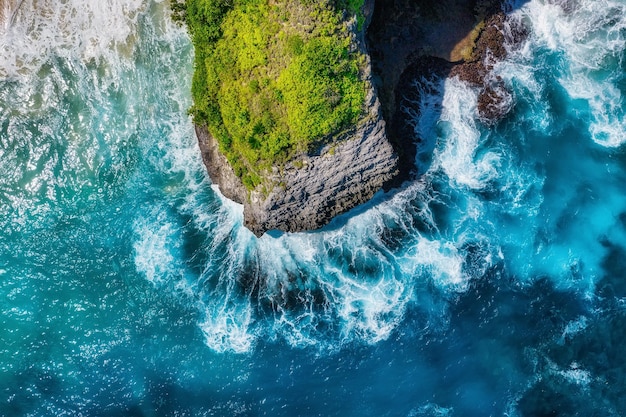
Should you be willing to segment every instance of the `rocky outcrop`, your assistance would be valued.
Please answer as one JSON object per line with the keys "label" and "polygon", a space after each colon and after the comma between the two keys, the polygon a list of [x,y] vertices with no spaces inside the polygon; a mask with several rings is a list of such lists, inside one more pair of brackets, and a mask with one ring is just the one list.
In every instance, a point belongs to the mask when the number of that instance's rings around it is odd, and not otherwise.
{"label": "rocky outcrop", "polygon": [[[244,205],[244,224],[258,236],[273,229],[291,232],[317,229],[329,223],[334,217],[368,201],[382,188],[395,186],[413,175],[417,143],[412,126],[404,108],[411,102],[410,86],[418,76],[457,76],[480,90],[478,106],[479,117],[488,124],[496,121],[508,111],[511,98],[499,78],[490,76],[494,63],[506,56],[506,33],[521,39],[525,33],[520,29],[511,30],[506,15],[500,12],[500,0],[441,0],[436,4],[426,0],[400,0],[380,1],[366,0],[365,9],[366,20],[363,30],[356,34],[356,45],[366,57],[364,76],[368,89],[365,114],[352,129],[338,134],[316,152],[299,155],[288,163],[265,173],[262,184],[250,191],[246,189],[219,150],[217,143],[202,126],[196,129],[203,158],[213,183],[218,185],[223,195]],[[370,50],[366,49],[365,32],[374,13],[377,17],[371,24],[368,39]],[[376,76],[372,77],[372,62]]]}
{"label": "rocky outcrop", "polygon": [[[386,120],[390,122],[396,117],[402,117],[396,98],[402,75],[415,63],[426,57],[453,63],[462,62],[467,54],[466,48],[471,52],[474,33],[479,19],[478,14],[487,14],[499,7],[500,0],[439,0],[435,2],[431,0],[391,0],[387,1],[377,1],[373,21],[368,33],[368,43],[371,53],[375,78],[380,94]],[[439,65],[432,70],[440,70]]]}
{"label": "rocky outcrop", "polygon": [[[419,92],[415,87],[416,82],[425,79],[430,80],[456,76],[480,91],[477,106],[478,118],[487,124],[494,124],[509,111],[513,103],[513,98],[500,79],[492,74],[493,65],[506,57],[508,49],[523,40],[526,33],[522,25],[503,13],[503,2],[499,0],[439,0],[435,2],[428,0],[391,0],[376,2],[374,18],[368,33],[368,44],[370,49],[375,83],[380,93],[384,117],[388,124],[388,136],[399,156],[400,180],[413,176],[415,168],[416,147],[420,144],[421,138],[416,138],[413,119],[420,112],[415,103],[419,102]],[[521,5],[524,1],[515,3]]]}
{"label": "rocky outcrop", "polygon": [[384,117],[388,124],[388,136],[399,156],[400,175],[396,180],[397,184],[416,175],[415,156],[421,139],[415,137],[413,118],[421,110],[414,104],[420,101],[414,83],[422,78],[431,79],[447,77],[454,65],[464,62],[475,47],[474,42],[480,31],[479,23],[482,17],[499,10],[500,0],[440,0],[436,2],[428,0],[390,0],[376,2],[373,21],[368,32],[368,45],[370,49],[375,83],[380,93]]}
{"label": "rocky outcrop", "polygon": [[253,191],[248,202],[244,203],[244,217],[246,225],[254,232],[259,234],[268,229],[276,229],[290,231],[313,230],[325,225],[334,217],[370,200],[383,186],[397,174],[397,157],[385,134],[385,124],[379,112],[379,105],[377,101],[371,109],[370,119],[338,139],[337,144],[325,147],[319,155],[304,155],[296,161],[288,164],[282,173],[275,172],[271,181],[278,185],[266,196],[258,190]]}
{"label": "rocky outcrop", "polygon": [[244,225],[259,236],[271,229],[294,232],[317,229],[329,223],[334,217],[370,200],[381,188],[398,174],[398,158],[386,135],[386,127],[377,93],[371,81],[371,66],[365,44],[365,31],[373,10],[374,0],[368,0],[365,5],[366,22],[361,31],[357,33],[355,47],[360,48],[367,60],[363,76],[368,88],[364,113],[359,122],[349,130],[337,134],[326,144],[313,153],[299,155],[283,166],[275,167],[264,175],[262,184],[248,192],[219,150],[217,143],[204,127],[197,126],[196,130],[203,159],[213,183],[217,185],[224,196],[244,205]]}
{"label": "rocky outcrop", "polygon": [[293,232],[317,229],[329,223],[334,217],[370,200],[385,184],[397,175],[397,157],[385,134],[385,124],[380,109],[380,103],[371,89],[368,115],[353,129],[340,135],[333,143],[323,147],[318,154],[304,154],[281,168],[276,168],[264,178],[264,183],[249,193],[218,150],[216,141],[210,136],[205,128],[200,127],[196,129],[204,161],[213,183],[218,185],[224,196],[244,205],[244,224],[258,236],[272,229]]}
{"label": "rocky outcrop", "polygon": [[493,124],[507,114],[512,106],[513,100],[509,92],[500,78],[491,74],[493,68],[496,63],[505,59],[507,55],[507,46],[513,47],[521,42],[526,37],[527,33],[522,25],[509,19],[505,13],[499,12],[493,14],[485,19],[484,27],[480,32],[475,42],[475,47],[467,61],[454,66],[448,76],[455,76],[471,85],[480,89],[478,99],[477,108],[479,119],[488,124]]}

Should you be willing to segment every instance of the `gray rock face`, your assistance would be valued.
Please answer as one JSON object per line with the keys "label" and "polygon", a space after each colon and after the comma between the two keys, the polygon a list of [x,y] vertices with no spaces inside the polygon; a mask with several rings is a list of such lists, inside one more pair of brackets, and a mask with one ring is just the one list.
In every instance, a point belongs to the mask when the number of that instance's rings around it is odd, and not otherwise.
{"label": "gray rock face", "polygon": [[329,223],[334,217],[370,200],[383,186],[398,174],[398,158],[387,136],[380,103],[371,79],[371,65],[365,43],[365,29],[370,21],[374,6],[374,0],[365,0],[364,11],[367,19],[363,29],[356,36],[356,47],[364,53],[366,60],[364,79],[368,86],[364,115],[357,124],[347,131],[338,133],[316,153],[299,155],[284,166],[274,168],[263,176],[263,183],[251,191],[247,190],[219,150],[217,142],[210,135],[205,127],[197,126],[196,131],[204,162],[213,183],[217,185],[225,197],[244,205],[244,225],[259,236],[272,229],[290,232],[296,232],[317,229]]}
{"label": "gray rock face", "polygon": [[274,173],[273,183],[283,184],[274,188],[267,197],[257,190],[252,191],[249,204],[244,203],[244,218],[246,225],[257,234],[262,234],[265,230],[277,229],[291,232],[316,229],[326,224],[334,217],[368,201],[383,185],[397,174],[397,158],[385,134],[385,123],[380,115],[380,106],[377,101],[370,114],[373,117],[339,139],[336,146],[326,146],[319,155],[305,155],[293,163],[288,164],[282,174]]}
{"label": "gray rock face", "polygon": [[205,126],[196,126],[195,130],[202,156],[203,161],[207,169],[211,181],[219,187],[221,193],[227,198],[240,204],[244,204],[247,199],[248,194],[247,190],[239,178],[238,178],[224,155],[219,152],[219,146],[217,142],[209,133]]}

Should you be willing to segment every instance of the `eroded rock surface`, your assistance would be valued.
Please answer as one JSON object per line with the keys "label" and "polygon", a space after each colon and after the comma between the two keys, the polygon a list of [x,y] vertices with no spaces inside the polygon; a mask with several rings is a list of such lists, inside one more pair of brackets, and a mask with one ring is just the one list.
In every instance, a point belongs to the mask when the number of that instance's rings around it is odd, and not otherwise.
{"label": "eroded rock surface", "polygon": [[515,47],[525,38],[527,34],[522,25],[508,18],[504,12],[497,12],[485,19],[484,27],[481,31],[475,43],[475,48],[467,61],[454,66],[448,76],[455,76],[475,87],[480,88],[477,106],[478,115],[482,121],[488,124],[495,123],[510,111],[513,101],[510,93],[504,85],[503,81],[499,77],[492,75],[493,68],[496,63],[505,59],[508,53],[507,48]]}
{"label": "eroded rock surface", "polygon": [[516,22],[503,12],[503,3],[498,0],[440,0],[436,2],[425,0],[391,0],[376,2],[375,14],[368,36],[375,82],[379,90],[385,119],[389,125],[388,136],[399,156],[401,180],[416,174],[415,159],[416,147],[420,145],[421,138],[416,138],[412,120],[420,110],[415,104],[420,99],[413,83],[423,78],[431,80],[456,76],[480,91],[477,106],[478,118],[487,124],[493,124],[502,118],[512,107],[513,99],[501,79],[493,75],[492,71],[495,63],[506,58],[508,49],[524,39],[526,32],[520,23]]}

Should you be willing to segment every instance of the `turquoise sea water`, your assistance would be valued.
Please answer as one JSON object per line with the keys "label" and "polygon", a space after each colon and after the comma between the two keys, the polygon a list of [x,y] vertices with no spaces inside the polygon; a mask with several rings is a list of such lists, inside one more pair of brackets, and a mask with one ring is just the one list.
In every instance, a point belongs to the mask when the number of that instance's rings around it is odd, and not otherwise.
{"label": "turquoise sea water", "polygon": [[0,28],[0,416],[622,416],[626,414],[626,160],[625,80],[626,2],[621,0],[529,1],[512,12],[529,27],[530,37],[494,70],[513,91],[513,112],[495,126],[484,126],[475,117],[476,92],[455,81],[415,80],[424,100],[415,121],[416,135],[428,139],[416,161],[424,175],[391,195],[383,196],[320,232],[256,238],[241,225],[241,208],[220,198],[206,177],[186,110],[190,105],[191,46],[184,30],[169,22],[166,2],[130,0],[25,0],[10,25]]}

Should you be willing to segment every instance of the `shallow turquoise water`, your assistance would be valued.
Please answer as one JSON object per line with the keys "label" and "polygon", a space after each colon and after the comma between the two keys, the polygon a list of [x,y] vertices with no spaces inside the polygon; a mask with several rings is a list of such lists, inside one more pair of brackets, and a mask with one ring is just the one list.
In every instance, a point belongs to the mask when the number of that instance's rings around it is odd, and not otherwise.
{"label": "shallow turquoise water", "polygon": [[527,2],[512,13],[528,25],[531,36],[495,69],[513,91],[513,112],[494,127],[483,126],[474,116],[476,93],[454,80],[421,82],[425,92],[415,131],[429,140],[418,159],[423,177],[314,233],[256,237],[241,226],[241,208],[220,198],[205,175],[188,116],[192,51],[185,31],[169,22],[164,2],[90,1],[24,3],[11,25],[0,30],[0,415],[7,416],[340,416],[618,416],[626,414],[624,348],[626,344],[626,242],[624,62],[626,3],[622,1]]}

